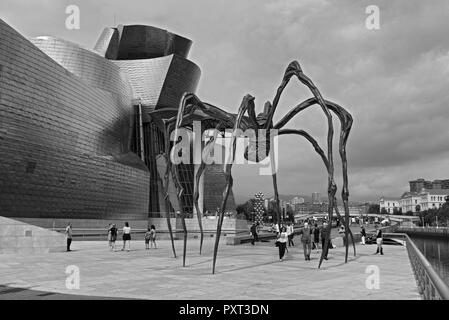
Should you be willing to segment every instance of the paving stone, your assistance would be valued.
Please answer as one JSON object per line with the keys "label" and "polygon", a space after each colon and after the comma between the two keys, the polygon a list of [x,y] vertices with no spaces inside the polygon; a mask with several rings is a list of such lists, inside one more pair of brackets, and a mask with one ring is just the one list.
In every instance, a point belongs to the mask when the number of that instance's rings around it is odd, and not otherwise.
{"label": "paving stone", "polygon": [[[312,261],[304,261],[302,249],[298,247],[292,248],[284,261],[279,262],[277,249],[272,242],[259,243],[255,246],[247,245],[232,246],[220,245],[215,275],[211,274],[212,269],[213,239],[204,242],[203,255],[198,254],[199,242],[189,241],[186,268],[182,268],[182,241],[175,241],[178,258],[173,258],[170,241],[159,241],[159,249],[147,253],[142,243],[134,243],[134,250],[130,252],[109,252],[102,241],[75,241],[72,246],[77,250],[69,253],[53,253],[29,255],[10,254],[0,256],[0,265],[8,264],[10,268],[0,268],[0,285],[11,287],[31,288],[44,292],[57,293],[54,297],[50,295],[27,294],[23,291],[0,295],[0,299],[12,299],[17,296],[26,299],[61,298],[68,294],[85,295],[94,297],[157,299],[243,299],[276,299],[379,299],[383,300],[400,299],[420,299],[417,287],[405,247],[399,246],[385,246],[385,256],[374,255],[375,247],[358,245],[356,258],[350,253],[348,263],[344,263],[344,248],[330,249],[328,261],[324,261],[322,267],[318,270],[319,254],[312,253]],[[65,287],[66,277],[66,267],[70,265],[77,265],[80,269],[80,290],[70,290]],[[367,271],[367,266],[378,266],[380,274],[380,290],[366,288],[366,280],[371,275]]]}

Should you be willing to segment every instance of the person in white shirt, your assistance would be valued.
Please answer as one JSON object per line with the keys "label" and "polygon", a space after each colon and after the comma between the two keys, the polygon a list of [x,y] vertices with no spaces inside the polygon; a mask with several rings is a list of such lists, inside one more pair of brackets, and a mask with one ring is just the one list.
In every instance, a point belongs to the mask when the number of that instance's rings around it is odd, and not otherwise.
{"label": "person in white shirt", "polygon": [[286,228],[283,226],[280,231],[279,236],[277,239],[277,243],[279,250],[279,260],[282,261],[285,253],[287,242],[287,235]]}
{"label": "person in white shirt", "polygon": [[129,253],[130,249],[131,232],[131,228],[129,226],[128,222],[125,222],[125,226],[123,228],[123,246],[122,251],[124,251],[127,244],[128,249],[127,250]]}

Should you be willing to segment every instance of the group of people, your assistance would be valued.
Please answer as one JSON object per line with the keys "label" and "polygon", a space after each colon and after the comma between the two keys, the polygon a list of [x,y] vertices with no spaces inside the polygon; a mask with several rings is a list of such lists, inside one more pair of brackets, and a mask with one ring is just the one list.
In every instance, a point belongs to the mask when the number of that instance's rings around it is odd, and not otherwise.
{"label": "group of people", "polygon": [[[155,250],[157,248],[156,243],[156,229],[154,225],[150,225],[145,234],[145,247],[147,251],[154,246]],[[116,246],[115,245],[118,235],[118,230],[115,224],[110,223],[107,230],[108,234],[107,238],[108,240],[110,251],[115,251]],[[131,228],[128,222],[125,222],[122,232],[123,246],[121,251],[130,251],[131,233]],[[72,251],[70,248],[72,240],[73,234],[72,225],[69,221],[65,231],[67,239],[67,251]]]}
{"label": "group of people", "polygon": [[[321,235],[321,245],[326,251],[323,258],[327,260],[328,249],[332,246],[331,242],[329,237],[329,243],[326,249],[325,242],[327,227],[327,223],[324,223],[321,231],[316,223],[313,228],[310,227],[307,221],[299,232],[301,242],[303,246],[304,257],[305,261],[311,261],[310,256],[313,249],[316,249],[318,254],[320,239],[320,233]],[[276,244],[279,249],[279,260],[282,262],[286,251],[288,251],[287,246],[287,242],[289,247],[294,246],[293,239],[294,235],[294,231],[293,224],[290,223],[286,226],[281,226],[279,234],[277,235]]]}
{"label": "group of people", "polygon": [[[145,249],[148,250],[154,246],[155,250],[157,248],[156,243],[156,230],[154,225],[150,225],[145,234],[144,241],[145,239]],[[125,250],[129,252],[130,251],[131,233],[131,229],[128,222],[125,222],[125,227],[124,225],[122,233],[123,245],[121,252]],[[108,236],[109,246],[111,251],[115,251],[115,242],[117,238],[118,232],[117,228],[116,228],[115,224],[109,224],[108,232]]]}
{"label": "group of people", "polygon": [[[327,260],[328,250],[334,246],[329,235],[328,240],[328,244],[325,246],[326,237],[328,232],[328,223],[324,221],[321,230],[315,222],[313,229],[309,227],[309,223],[305,222],[303,227],[299,232],[304,251],[304,257],[306,261],[310,261],[310,255],[312,250],[316,249],[318,254],[321,233],[321,247],[325,250],[323,259]],[[294,236],[294,227],[292,223],[288,223],[287,227],[282,224],[280,228],[278,224],[275,225],[276,237],[276,245],[279,249],[279,258],[282,262],[287,249],[287,242],[289,247],[294,246],[293,238]],[[145,249],[156,248],[156,230],[154,225],[151,225],[145,233]],[[125,222],[122,233],[123,245],[121,251],[130,251],[131,229],[128,222]],[[115,251],[115,244],[118,234],[118,230],[115,224],[110,223],[108,229],[108,237],[109,247],[111,251]],[[382,242],[383,243],[382,231],[376,223],[376,239],[377,249],[376,254],[383,254]],[[251,243],[253,246],[258,239],[258,233],[259,223],[255,223],[250,227]],[[66,228],[67,244],[67,251],[71,251],[70,247],[72,240],[72,226],[69,222]],[[361,227],[361,244],[365,246],[366,240],[366,232],[363,224]],[[346,245],[346,238],[345,229],[342,224],[338,232],[343,238],[344,245]]]}
{"label": "group of people", "polygon": [[[326,238],[328,234],[328,223],[324,222],[321,228],[315,223],[312,229],[307,221],[305,222],[303,227],[299,232],[304,254],[304,259],[307,261],[311,261],[310,256],[313,249],[318,253],[320,244],[322,249],[325,250],[323,258],[328,261],[328,252],[329,248],[334,248],[330,235],[329,234],[327,246],[326,243]],[[294,234],[294,227],[292,223],[288,223],[287,227],[281,224],[280,228],[277,224],[273,227],[276,233],[276,245],[279,249],[279,260],[283,261],[286,250],[288,253],[287,245],[288,243],[288,247],[294,246],[293,240]],[[377,224],[376,227],[376,235],[375,233],[377,248],[376,254],[383,254],[382,242],[383,243],[382,231]],[[251,230],[252,239],[251,242],[253,246],[258,239],[257,231],[258,225],[257,223],[252,225]],[[338,232],[343,238],[344,245],[346,245],[347,240],[345,227],[342,224]],[[366,244],[366,239],[367,235],[364,227],[362,224],[360,235],[361,233],[362,245]]]}

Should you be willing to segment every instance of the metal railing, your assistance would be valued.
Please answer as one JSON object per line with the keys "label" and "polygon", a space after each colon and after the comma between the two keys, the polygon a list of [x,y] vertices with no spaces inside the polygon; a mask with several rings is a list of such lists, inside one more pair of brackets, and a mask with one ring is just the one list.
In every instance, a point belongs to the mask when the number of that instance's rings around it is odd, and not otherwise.
{"label": "metal railing", "polygon": [[429,262],[412,240],[406,233],[385,233],[384,236],[401,237],[405,240],[407,250],[412,267],[417,283],[419,292],[422,296],[424,300],[449,300],[449,288],[439,275],[433,268]]}
{"label": "metal railing", "polygon": [[419,235],[431,236],[448,238],[449,236],[449,228],[447,227],[418,227],[400,226],[398,230],[399,232],[408,233]]}

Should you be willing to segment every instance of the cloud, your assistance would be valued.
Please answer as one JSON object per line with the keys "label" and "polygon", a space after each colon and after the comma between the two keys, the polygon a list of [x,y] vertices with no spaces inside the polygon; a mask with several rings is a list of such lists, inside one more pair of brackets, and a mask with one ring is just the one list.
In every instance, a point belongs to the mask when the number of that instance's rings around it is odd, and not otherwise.
{"label": "cloud", "polygon": [[[191,2],[168,0],[122,2],[116,0],[86,1],[20,1],[3,0],[0,5],[0,11],[12,25],[27,36],[50,33],[92,47],[103,27],[112,25],[114,13],[118,23],[143,23],[161,27],[188,37],[194,41],[190,57],[203,70],[197,94],[206,101],[236,112],[243,96],[248,93],[256,97],[257,112],[261,111],[266,100],[272,100],[288,62],[298,59],[304,71],[316,84],[326,99],[332,100],[347,108],[355,118],[348,144],[348,152],[352,200],[376,200],[382,195],[400,195],[406,189],[408,181],[420,177],[431,179],[449,178],[448,154],[449,118],[448,106],[449,40],[447,36],[449,4],[443,0],[428,2],[416,0],[376,1],[380,9],[380,30],[366,30],[365,25],[365,8],[373,3],[369,1],[326,1],[306,0],[263,1],[255,0],[238,2],[198,0]],[[279,186],[282,193],[297,193],[326,192],[326,175],[321,162],[307,142],[301,141],[299,137],[283,137],[279,149],[280,157]],[[240,196],[250,196],[259,191],[272,195],[271,177],[258,177],[255,168],[235,167],[234,193]],[[306,129],[325,147],[327,127],[323,112],[316,107],[309,109],[289,123],[289,127]],[[312,95],[307,88],[292,79],[281,99],[275,118],[276,121],[292,107]],[[69,31],[64,28],[64,7],[72,2],[80,6],[82,25],[80,31]],[[338,123],[334,140],[338,140]],[[335,162],[340,161],[336,152]],[[336,179],[340,178],[338,168]]]}

